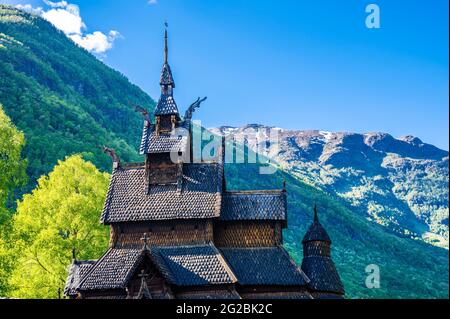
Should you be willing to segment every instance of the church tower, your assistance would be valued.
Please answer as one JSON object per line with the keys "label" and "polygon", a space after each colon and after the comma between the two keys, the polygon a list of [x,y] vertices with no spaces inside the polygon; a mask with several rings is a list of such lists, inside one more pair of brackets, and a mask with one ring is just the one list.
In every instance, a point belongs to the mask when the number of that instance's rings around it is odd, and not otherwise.
{"label": "church tower", "polygon": [[146,174],[149,189],[152,185],[177,184],[181,189],[182,177],[182,162],[186,155],[189,156],[190,132],[190,119],[181,119],[173,94],[175,84],[168,60],[168,36],[166,27],[164,34],[164,61],[160,79],[161,94],[154,112],[155,125],[146,120],[141,144],[140,153],[146,156]]}
{"label": "church tower", "polygon": [[334,263],[331,257],[331,240],[325,229],[320,222],[318,216],[317,205],[314,206],[314,219],[312,224],[309,228],[302,241],[303,247],[303,252],[304,256],[301,268],[310,280],[309,285],[313,297],[318,298],[342,298],[345,293],[342,283]]}

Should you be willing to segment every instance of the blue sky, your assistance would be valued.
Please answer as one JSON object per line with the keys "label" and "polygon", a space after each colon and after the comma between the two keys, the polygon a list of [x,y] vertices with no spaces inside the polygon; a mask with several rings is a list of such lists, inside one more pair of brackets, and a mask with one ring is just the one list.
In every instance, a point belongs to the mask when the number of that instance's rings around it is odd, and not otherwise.
{"label": "blue sky", "polygon": [[[158,0],[153,5],[147,0],[70,0],[80,8],[80,15],[87,28],[82,31],[85,35],[99,30],[106,35],[113,29],[123,36],[111,40],[112,47],[99,55],[105,63],[118,70],[157,100],[159,93],[158,81],[163,57],[163,23],[167,19],[169,26],[169,59],[176,82],[175,97],[182,111],[199,96],[208,96],[208,100],[196,115],[206,127],[225,125],[238,126],[250,123],[258,123],[292,129],[312,129],[360,132],[383,131],[395,136],[412,135],[445,149],[449,150],[448,67],[448,0],[425,1],[383,0],[330,0],[310,1],[288,0],[277,1],[269,0]],[[367,29],[365,6],[371,3],[377,4],[381,11],[381,29]],[[38,0],[0,2],[27,4],[48,10],[49,6]]]}

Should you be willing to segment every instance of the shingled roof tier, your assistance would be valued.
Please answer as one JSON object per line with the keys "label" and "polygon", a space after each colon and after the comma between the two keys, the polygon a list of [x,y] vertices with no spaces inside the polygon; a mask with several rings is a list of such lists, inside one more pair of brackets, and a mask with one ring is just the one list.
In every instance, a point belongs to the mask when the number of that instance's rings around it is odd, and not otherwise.
{"label": "shingled roof tier", "polygon": [[203,246],[188,246],[158,247],[152,248],[152,254],[158,257],[158,263],[168,281],[178,286],[197,286],[219,284],[228,284],[233,283],[237,280],[228,266],[217,248],[211,244]]}
{"label": "shingled roof tier", "polygon": [[221,219],[225,221],[240,220],[276,220],[285,221],[287,218],[287,212],[285,192],[283,191],[242,191],[238,192],[227,192],[222,195],[222,204]]}
{"label": "shingled roof tier", "polygon": [[100,258],[82,280],[80,284],[77,288],[82,291],[85,290],[96,290],[119,289],[124,289],[128,281],[133,274],[133,270],[137,267],[137,261],[142,256],[145,251],[141,249],[119,249],[111,248]]}
{"label": "shingled roof tier", "polygon": [[170,66],[168,63],[164,63],[163,66],[161,73],[160,80],[160,85],[164,86],[167,85],[169,85],[173,87],[171,88],[175,88],[175,83],[172,74]]}
{"label": "shingled roof tier", "polygon": [[170,94],[162,93],[159,100],[158,101],[155,111],[155,115],[157,116],[164,115],[175,115],[179,114],[177,106],[172,94]]}
{"label": "shingled roof tier", "polygon": [[330,257],[322,256],[304,256],[302,264],[302,269],[307,276],[310,280],[309,285],[310,288],[316,291],[327,292],[332,292],[343,295],[345,293],[343,285],[341,281],[334,263]]}
{"label": "shingled roof tier", "polygon": [[331,244],[331,240],[328,234],[325,229],[321,224],[318,217],[317,205],[315,205],[314,210],[314,219],[312,224],[307,231],[304,237],[302,242],[303,244],[314,241],[319,241],[326,242]]}
{"label": "shingled roof tier", "polygon": [[189,219],[212,218],[220,216],[221,204],[222,181],[223,165],[216,163],[203,164],[197,163],[183,165],[183,179],[180,191],[176,185],[148,185],[144,166],[127,168],[123,167],[114,168],[101,219],[102,223],[107,224],[130,221],[168,220],[173,219]]}
{"label": "shingled roof tier", "polygon": [[319,222],[314,222],[308,230],[304,237],[302,242],[305,243],[312,241],[322,241],[331,243],[331,240],[328,234],[324,228]]}
{"label": "shingled roof tier", "polygon": [[236,278],[225,262],[218,249],[212,245],[194,246],[152,247],[149,249],[135,249],[127,248],[123,249],[111,248],[93,265],[79,277],[80,281],[78,284],[69,277],[67,285],[72,292],[78,289],[78,291],[93,290],[124,289],[146,255],[150,258],[165,279],[170,283],[179,286],[200,286],[230,284],[236,282]]}
{"label": "shingled roof tier", "polygon": [[173,134],[170,132],[161,132],[160,131],[158,135],[156,131],[156,126],[151,124],[149,126],[148,124],[144,125],[143,133],[140,148],[140,154],[144,155],[145,154],[168,153],[173,152],[177,153],[186,151],[188,140],[189,122],[185,121],[179,126],[180,130],[176,130],[177,134]]}
{"label": "shingled roof tier", "polygon": [[74,296],[78,293],[76,290],[79,285],[84,277],[86,275],[96,262],[92,260],[86,261],[79,261],[75,260],[70,267],[69,270],[68,276],[64,290],[64,294],[68,296]]}
{"label": "shingled roof tier", "polygon": [[297,286],[305,286],[309,280],[308,278],[285,251],[282,247],[260,247],[256,248],[220,248],[227,262],[236,276],[239,284],[257,286],[262,285]]}

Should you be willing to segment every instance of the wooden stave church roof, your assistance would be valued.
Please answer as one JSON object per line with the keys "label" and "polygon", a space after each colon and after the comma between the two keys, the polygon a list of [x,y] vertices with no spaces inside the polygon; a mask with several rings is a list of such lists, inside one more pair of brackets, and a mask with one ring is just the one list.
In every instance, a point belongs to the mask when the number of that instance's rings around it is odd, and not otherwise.
{"label": "wooden stave church roof", "polygon": [[177,115],[178,113],[178,108],[174,98],[172,94],[164,94],[166,93],[162,94],[161,95],[159,99],[155,110],[155,114],[156,116],[167,115]]}
{"label": "wooden stave church roof", "polygon": [[227,265],[218,249],[212,245],[178,246],[169,246],[153,247],[141,249],[125,248],[110,248],[89,270],[83,274],[79,274],[78,283],[77,280],[68,281],[66,287],[67,291],[81,291],[104,290],[125,289],[130,280],[143,260],[147,255],[166,280],[171,284],[178,286],[194,286],[231,284],[236,282],[236,278]]}
{"label": "wooden stave church roof", "polygon": [[[208,245],[150,247],[141,249],[125,248],[110,248],[97,262],[74,261],[71,267],[71,274],[66,282],[65,295],[73,296],[80,292],[125,289],[130,280],[136,272],[144,257],[148,256],[167,282],[178,287],[194,287],[237,284],[243,286],[275,286],[308,287],[309,279],[297,265],[282,247],[236,248],[217,248],[212,243]],[[79,265],[87,265],[85,272],[72,272]]]}
{"label": "wooden stave church roof", "polygon": [[307,286],[309,279],[280,245],[274,247],[229,247],[220,249],[237,278],[239,284],[245,286],[265,286],[269,285],[278,286]]}
{"label": "wooden stave church roof", "polygon": [[[145,123],[144,125],[140,148],[140,155],[149,154],[154,154],[174,152],[176,153],[185,151],[187,147],[188,141],[188,135],[183,135],[173,134],[170,132],[159,132],[159,135],[156,131],[156,126],[153,124]],[[184,121],[178,125],[180,134],[184,132],[188,132],[190,128],[190,121]]]}
{"label": "wooden stave church roof", "polygon": [[145,173],[145,165],[141,164],[129,167],[123,166],[114,169],[101,218],[101,222],[105,224],[142,221],[193,219],[205,219],[218,218],[224,221],[262,220],[287,221],[286,193],[282,190],[256,191],[223,191],[223,163],[192,163],[183,165],[183,178],[181,189],[176,184],[148,186]]}
{"label": "wooden stave church roof", "polygon": [[64,290],[64,294],[68,296],[77,295],[77,290],[82,280],[91,269],[97,262],[96,260],[92,260],[82,261],[74,260],[70,266],[69,271]]}
{"label": "wooden stave church roof", "polygon": [[220,164],[208,164],[194,163],[183,165],[183,183],[180,191],[177,184],[155,185],[148,186],[144,165],[133,167],[119,167],[114,169],[101,218],[101,223],[108,224],[122,222],[180,219],[201,219],[218,217],[220,213],[222,184],[221,179],[222,173]]}
{"label": "wooden stave church roof", "polygon": [[304,256],[303,259],[301,268],[310,280],[308,287],[313,291],[325,292],[330,293],[335,293],[341,295],[345,295],[345,290],[334,263],[331,257],[327,256]]}
{"label": "wooden stave church roof", "polygon": [[222,194],[222,208],[220,218],[223,221],[243,221],[247,220],[276,221],[287,221],[286,193],[282,190],[272,190],[256,191],[227,191]]}

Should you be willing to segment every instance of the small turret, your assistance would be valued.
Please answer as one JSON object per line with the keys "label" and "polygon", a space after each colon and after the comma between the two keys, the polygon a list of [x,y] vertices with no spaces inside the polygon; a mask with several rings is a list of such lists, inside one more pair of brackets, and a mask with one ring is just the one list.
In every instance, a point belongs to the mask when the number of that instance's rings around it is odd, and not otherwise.
{"label": "small turret", "polygon": [[304,237],[302,242],[304,246],[308,249],[312,249],[312,251],[306,250],[304,248],[304,255],[306,256],[310,254],[317,254],[330,255],[330,252],[322,251],[315,251],[318,247],[326,249],[327,247],[329,251],[331,244],[331,240],[328,234],[324,228],[321,224],[318,217],[317,205],[315,205],[314,210],[314,217],[313,224],[309,228]]}
{"label": "small turret", "polygon": [[314,206],[314,219],[312,224],[306,233],[302,242],[303,246],[303,254],[304,254],[302,266],[301,268],[310,280],[309,285],[315,298],[342,298],[345,293],[344,288],[334,263],[331,257],[331,240],[325,229],[320,222],[318,216],[317,205]]}

